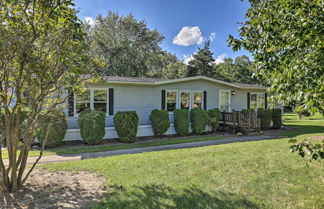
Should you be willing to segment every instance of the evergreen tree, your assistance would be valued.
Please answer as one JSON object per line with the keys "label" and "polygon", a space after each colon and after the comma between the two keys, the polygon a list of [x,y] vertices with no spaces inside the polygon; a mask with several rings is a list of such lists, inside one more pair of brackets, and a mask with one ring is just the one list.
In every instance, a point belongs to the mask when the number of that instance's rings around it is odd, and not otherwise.
{"label": "evergreen tree", "polygon": [[210,50],[210,41],[208,41],[204,44],[206,45],[202,48],[197,48],[199,49],[197,53],[195,54],[193,54],[193,59],[190,61],[189,62],[187,68],[188,69],[187,76],[196,76],[200,75],[210,77],[214,76],[213,75],[213,66],[212,66],[215,60],[214,59],[212,56],[213,54]]}

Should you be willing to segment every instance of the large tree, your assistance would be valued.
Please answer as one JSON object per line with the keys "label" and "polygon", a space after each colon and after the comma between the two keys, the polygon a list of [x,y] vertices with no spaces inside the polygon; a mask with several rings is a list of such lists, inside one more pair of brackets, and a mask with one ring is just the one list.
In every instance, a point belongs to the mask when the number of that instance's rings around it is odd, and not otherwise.
{"label": "large tree", "polygon": [[[37,129],[44,110],[49,114],[65,101],[65,90],[77,85],[82,79],[81,74],[88,70],[84,63],[88,63],[87,46],[84,39],[84,35],[71,0],[9,0],[0,2],[0,99],[1,115],[0,125],[1,129],[0,150],[0,190],[16,192],[23,184],[32,170],[27,171],[26,167],[29,150]],[[6,144],[9,158],[7,163],[3,160],[2,145]]]}
{"label": "large tree", "polygon": [[131,14],[125,16],[121,16],[113,12],[108,12],[107,16],[98,15],[95,25],[89,29],[91,41],[91,50],[93,55],[101,59],[101,60],[105,65],[102,72],[105,75],[131,76],[138,77],[142,77],[147,76],[148,72],[152,71],[152,68],[156,67],[154,59],[162,52],[160,45],[164,37],[156,30],[150,30],[147,26],[145,21],[139,21]]}
{"label": "large tree", "polygon": [[323,1],[319,0],[250,0],[251,5],[246,14],[246,21],[241,23],[240,32],[240,39],[229,36],[229,43],[235,51],[244,48],[252,53],[257,66],[257,75],[267,80],[271,83],[271,90],[276,96],[278,100],[286,103],[293,102],[301,104],[308,109],[314,108],[324,114],[324,73],[323,62],[324,58],[323,47],[324,20]]}
{"label": "large tree", "polygon": [[212,58],[213,54],[210,50],[210,41],[207,41],[204,46],[203,48],[199,48],[198,52],[194,54],[193,55],[193,59],[189,61],[187,68],[188,67],[187,75],[190,76],[196,76],[200,75],[209,77],[213,76],[213,66],[212,66],[215,61],[213,57]]}

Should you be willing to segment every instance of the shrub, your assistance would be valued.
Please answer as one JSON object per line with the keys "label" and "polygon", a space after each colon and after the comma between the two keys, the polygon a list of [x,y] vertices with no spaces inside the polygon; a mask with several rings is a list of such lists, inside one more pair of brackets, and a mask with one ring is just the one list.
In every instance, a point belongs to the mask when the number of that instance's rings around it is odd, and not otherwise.
{"label": "shrub", "polygon": [[174,126],[175,130],[179,135],[184,136],[189,134],[189,111],[184,109],[176,109],[174,112]]}
{"label": "shrub", "polygon": [[217,108],[212,109],[208,110],[208,114],[210,119],[209,120],[210,125],[211,125],[213,133],[214,132],[216,132],[219,126],[220,112],[221,111]]}
{"label": "shrub", "polygon": [[299,119],[303,118],[301,117],[303,116],[308,117],[312,114],[307,110],[305,109],[301,106],[296,106],[293,111],[293,112],[299,116]]}
{"label": "shrub", "polygon": [[169,129],[170,125],[169,115],[167,110],[159,110],[155,109],[151,111],[151,113],[150,118],[153,132],[155,137],[160,136],[161,136]]}
{"label": "shrub", "polygon": [[205,130],[206,126],[207,125],[209,121],[209,117],[207,111],[203,109],[199,108],[192,108],[190,112],[191,124],[192,130],[194,134],[200,134]]}
{"label": "shrub", "polygon": [[136,141],[137,132],[138,128],[138,121],[139,119],[137,114],[136,111],[126,111],[124,112],[117,112],[115,116],[114,117],[114,122],[116,131],[119,137],[118,141],[125,143],[131,143]]}
{"label": "shrub", "polygon": [[67,124],[65,114],[63,111],[59,110],[50,113],[46,112],[45,112],[40,116],[39,125],[39,131],[37,134],[37,138],[40,143],[43,144],[47,134],[47,139],[45,145],[46,148],[50,148],[61,145],[67,130]]}
{"label": "shrub", "polygon": [[101,111],[96,111],[84,110],[79,116],[78,120],[78,124],[80,128],[81,137],[82,137],[85,143],[90,144],[97,144],[101,143],[105,134],[105,113]]}
{"label": "shrub", "polygon": [[278,108],[277,109],[273,109],[272,111],[272,115],[273,127],[275,129],[280,129],[282,125],[282,110]]}
{"label": "shrub", "polygon": [[272,117],[272,111],[269,109],[267,109],[259,108],[257,112],[258,118],[260,118],[261,122],[261,128],[262,130],[266,130],[270,128]]}

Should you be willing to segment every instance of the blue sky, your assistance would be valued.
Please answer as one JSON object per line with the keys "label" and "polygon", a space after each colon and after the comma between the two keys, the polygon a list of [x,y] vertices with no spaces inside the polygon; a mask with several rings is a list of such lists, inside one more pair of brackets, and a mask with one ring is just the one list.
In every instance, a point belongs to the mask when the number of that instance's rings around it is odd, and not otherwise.
{"label": "blue sky", "polygon": [[202,46],[204,41],[212,38],[211,49],[218,62],[221,62],[222,58],[227,57],[235,57],[244,54],[251,56],[245,51],[233,52],[227,43],[228,35],[231,34],[238,38],[238,22],[244,21],[244,15],[249,6],[248,1],[232,0],[76,0],[75,2],[77,7],[80,11],[78,15],[81,20],[94,18],[99,14],[107,15],[108,10],[117,12],[121,15],[125,15],[132,13],[137,19],[146,21],[149,28],[156,29],[166,37],[161,46],[166,50],[177,55],[181,60],[190,59],[191,54],[197,51],[197,48]]}

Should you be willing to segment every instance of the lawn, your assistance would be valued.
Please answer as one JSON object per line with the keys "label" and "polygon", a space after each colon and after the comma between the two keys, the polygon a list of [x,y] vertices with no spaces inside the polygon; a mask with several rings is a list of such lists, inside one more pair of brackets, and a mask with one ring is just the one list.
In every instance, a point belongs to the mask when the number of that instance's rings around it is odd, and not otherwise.
{"label": "lawn", "polygon": [[[314,163],[307,167],[305,161],[289,151],[288,137],[281,139],[252,142],[238,143],[196,148],[145,153],[86,160],[77,162],[68,162],[42,165],[51,170],[84,171],[94,172],[105,177],[108,188],[105,198],[94,207],[97,208],[191,208],[195,209],[212,208],[323,208],[324,202],[324,163]],[[296,120],[293,115],[288,115],[285,122],[297,129],[294,133],[287,134],[302,139],[312,136],[324,134],[324,121],[321,117],[302,120]]]}

